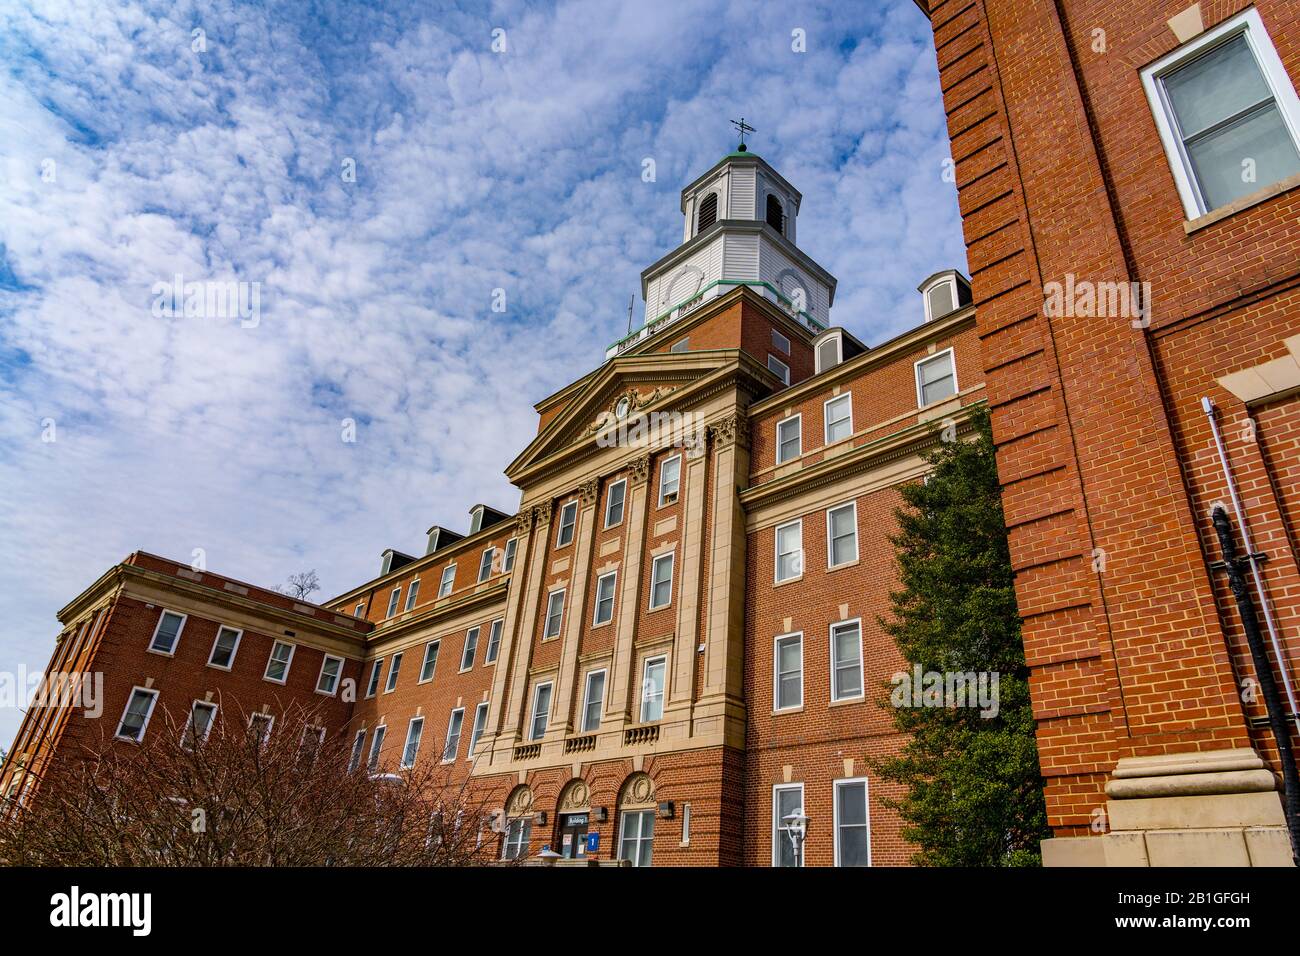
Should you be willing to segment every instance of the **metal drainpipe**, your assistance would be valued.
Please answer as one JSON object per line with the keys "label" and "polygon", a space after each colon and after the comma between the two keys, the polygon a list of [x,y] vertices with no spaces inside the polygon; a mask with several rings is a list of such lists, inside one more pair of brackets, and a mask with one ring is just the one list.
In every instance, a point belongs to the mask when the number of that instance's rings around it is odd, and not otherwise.
{"label": "metal drainpipe", "polygon": [[1241,574],[1241,564],[1248,560],[1237,557],[1231,521],[1223,504],[1216,504],[1212,510],[1212,519],[1219,539],[1223,560],[1242,621],[1255,670],[1258,677],[1271,729],[1277,746],[1284,784],[1283,804],[1295,864],[1300,867],[1300,782],[1280,699],[1245,577]]}
{"label": "metal drainpipe", "polygon": [[1253,580],[1279,670],[1293,722],[1300,734],[1300,712],[1290,678],[1285,655],[1271,610],[1260,567],[1259,555],[1255,552],[1246,518],[1217,421],[1217,409],[1211,397],[1202,397],[1202,406],[1209,422],[1238,524],[1241,530],[1246,559],[1249,563]]}

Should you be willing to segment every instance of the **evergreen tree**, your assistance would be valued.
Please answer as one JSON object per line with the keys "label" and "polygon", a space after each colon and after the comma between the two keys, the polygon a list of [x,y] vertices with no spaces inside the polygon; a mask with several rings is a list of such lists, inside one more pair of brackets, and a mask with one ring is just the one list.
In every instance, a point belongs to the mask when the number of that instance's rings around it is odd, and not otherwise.
{"label": "evergreen tree", "polygon": [[[904,507],[896,511],[900,532],[892,537],[903,590],[891,593],[892,617],[881,622],[907,662],[907,671],[948,673],[997,672],[997,715],[989,717],[976,707],[883,705],[892,709],[895,726],[911,738],[899,755],[874,762],[882,778],[905,785],[904,797],[889,802],[905,819],[904,836],[917,847],[913,863],[936,866],[1032,866],[1040,864],[1039,841],[1049,836],[1019,619],[987,408],[974,411],[975,439],[945,441],[927,457],[932,467],[928,481],[903,487]],[[900,699],[899,684],[891,684],[886,695]]]}

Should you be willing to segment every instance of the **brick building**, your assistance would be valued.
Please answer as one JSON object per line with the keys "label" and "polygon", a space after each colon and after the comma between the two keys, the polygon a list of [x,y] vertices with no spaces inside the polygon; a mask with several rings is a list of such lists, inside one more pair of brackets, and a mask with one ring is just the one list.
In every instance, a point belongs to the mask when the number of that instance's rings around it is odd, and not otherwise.
{"label": "brick building", "polygon": [[178,719],[261,721],[270,727],[287,700],[329,702],[326,732],[350,748],[355,765],[387,770],[408,761],[443,761],[487,796],[504,856],[534,855],[546,845],[568,855],[646,864],[791,864],[792,847],[779,819],[802,806],[810,819],[805,855],[808,865],[904,864],[909,854],[866,759],[898,747],[899,737],[874,699],[901,661],[878,623],[893,577],[890,531],[900,483],[920,477],[939,422],[962,434],[966,409],[984,393],[968,282],[954,270],[924,280],[912,330],[869,349],[829,319],[836,281],[795,243],[801,194],[764,160],[741,148],[682,190],[683,244],[644,271],[645,324],[609,348],[602,366],[538,404],[539,432],[505,471],[522,495],[514,514],[476,504],[465,529],[429,528],[422,555],[386,550],[377,577],[318,607],[154,556],[134,553],[66,608],[51,671],[103,671],[109,695],[101,717],[37,706],[25,720],[0,786],[16,797],[54,760],[159,731],[156,707]]}

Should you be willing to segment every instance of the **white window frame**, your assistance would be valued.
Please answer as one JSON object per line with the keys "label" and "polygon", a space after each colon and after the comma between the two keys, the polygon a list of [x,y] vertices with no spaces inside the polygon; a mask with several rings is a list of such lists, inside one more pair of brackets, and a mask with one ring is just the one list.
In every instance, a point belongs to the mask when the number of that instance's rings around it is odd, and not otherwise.
{"label": "white window frame", "polygon": [[[843,701],[853,701],[865,699],[865,683],[863,653],[863,633],[861,617],[842,620],[830,624],[828,630],[828,655],[830,671],[830,691],[832,703]],[[837,696],[835,673],[837,664],[835,646],[835,632],[837,628],[852,624],[856,624],[858,631],[858,649],[857,660],[859,692],[851,695]]]}
{"label": "white window frame", "polygon": [[[834,333],[821,338],[814,349],[815,369],[816,374],[820,374],[843,363],[843,336],[837,331]],[[836,353],[835,360],[829,364],[823,364],[821,348],[829,342],[833,342],[836,347]]]}
{"label": "white window frame", "polygon": [[[582,716],[579,725],[582,733],[593,733],[598,730],[603,718],[603,708],[608,675],[607,668],[595,668],[587,672],[584,678],[584,690],[582,704]],[[593,701],[591,694],[593,677],[601,676],[601,693],[598,701]],[[589,726],[588,719],[588,712],[592,703],[599,703],[594,726]]]}
{"label": "white window frame", "polygon": [[482,583],[488,580],[491,575],[493,562],[496,550],[494,546],[489,546],[482,552],[479,565],[477,583]]}
{"label": "white window frame", "polygon": [[364,616],[365,602],[359,602],[356,606],[354,612],[354,617],[358,618],[362,618]]}
{"label": "white window frame", "polygon": [[510,573],[513,569],[517,547],[517,538],[511,537],[505,543],[502,566],[502,573]]}
{"label": "white window frame", "polygon": [[511,860],[518,859],[526,853],[531,841],[531,830],[532,820],[531,816],[518,816],[507,819],[506,826],[503,836],[502,860]]}
{"label": "white window frame", "polygon": [[[771,865],[775,868],[779,866],[779,840],[790,840],[782,828],[782,820],[778,817],[779,809],[778,791],[797,790],[800,795],[800,807],[806,813],[805,801],[806,797],[803,782],[773,784],[771,800],[772,836],[771,855]],[[803,858],[805,854],[801,851],[796,858],[796,867],[803,867],[805,862]]]}
{"label": "white window frame", "polygon": [[447,565],[443,570],[440,577],[439,589],[437,596],[440,599],[446,597],[451,594],[454,587],[454,581],[456,569],[456,565],[454,562]]}
{"label": "white window frame", "polygon": [[418,577],[412,580],[407,589],[407,595],[404,607],[404,611],[410,612],[414,607],[417,600],[420,587],[420,578]]}
{"label": "white window frame", "polygon": [[[243,630],[219,624],[216,635],[214,638],[207,663],[212,668],[228,672],[232,670],[242,638]],[[228,631],[234,633],[235,641],[230,653],[230,659],[229,664],[225,665],[214,663],[215,653],[223,631]]]}
{"label": "white window frame", "polygon": [[[941,318],[962,308],[959,296],[959,285],[956,276],[951,274],[945,274],[922,286],[919,291],[921,292],[926,322],[930,322],[937,318]],[[948,285],[951,291],[952,309],[938,317],[933,314],[930,293],[941,285]]]}
{"label": "white window frame", "polygon": [[393,617],[397,612],[400,605],[402,586],[399,584],[392,589],[386,611],[385,619]]}
{"label": "white window frame", "polygon": [[[143,740],[156,705],[159,695],[159,690],[136,685],[132,688],[118,722],[118,725],[113,738],[138,743]],[[133,737],[122,734],[124,720],[137,693],[143,693],[150,696],[150,702],[137,736]]]}
{"label": "white window frame", "polygon": [[[803,577],[804,551],[802,541],[802,517],[776,526],[774,533],[774,584],[780,584],[797,580]],[[781,570],[781,531],[792,526],[799,526],[799,547],[793,552],[787,552],[796,555],[797,572],[788,577],[782,578],[780,574]]]}
{"label": "white window frame", "polygon": [[952,400],[960,394],[960,387],[957,372],[954,349],[950,347],[918,360],[914,364],[914,376],[916,387],[917,409],[923,409],[927,407],[924,401],[923,386],[921,371],[922,366],[936,361],[946,356],[949,361],[952,370],[953,386],[953,394],[928,404],[932,405]]}
{"label": "white window frame", "polygon": [[[619,479],[608,486],[606,497],[606,504],[603,528],[607,529],[616,527],[622,524],[626,510],[626,501],[627,479]],[[611,522],[610,513],[614,501],[613,490],[616,486],[622,490],[619,500],[619,513],[618,520]]]}
{"label": "white window frame", "polygon": [[[826,511],[826,534],[827,566],[828,570],[854,565],[860,558],[858,525],[857,504],[856,499],[830,507]],[[853,515],[853,540],[854,548],[852,557],[838,564],[834,563],[834,553],[833,526],[831,516],[833,512],[841,511],[851,507]]]}
{"label": "white window frame", "polygon": [[[669,607],[672,603],[675,571],[675,550],[653,557],[651,564],[650,586],[648,602],[648,610],[653,611]],[[655,604],[655,593],[657,581],[657,572],[661,562],[668,562],[669,568],[667,580],[667,599],[661,604]]]}
{"label": "white window frame", "polygon": [[772,346],[778,351],[786,355],[791,355],[791,343],[789,339],[775,328],[771,328]]}
{"label": "white window frame", "polygon": [[682,808],[681,817],[682,823],[681,827],[682,831],[682,835],[680,843],[681,846],[689,846],[690,842],[691,816],[691,803],[683,803]]}
{"label": "white window frame", "polygon": [[[321,668],[318,674],[318,679],[316,683],[315,692],[322,695],[330,697],[335,697],[342,682],[345,665],[345,659],[336,655],[324,654],[322,660]],[[327,691],[321,689],[321,683],[325,675],[326,664],[331,661],[337,661],[339,666],[334,682],[333,688]]]}
{"label": "white window frame", "polygon": [[576,523],[578,503],[576,499],[564,503],[561,507],[557,522],[556,549],[567,547],[574,541],[576,534]]}
{"label": "white window frame", "polygon": [[[549,725],[549,713],[553,702],[554,690],[553,681],[544,681],[534,685],[528,728],[528,741],[531,742],[543,740]],[[542,687],[548,688],[546,712],[539,714],[539,700]],[[540,715],[544,720],[540,734],[537,733],[537,720]]]}
{"label": "white window frame", "polygon": [[[399,769],[410,769],[414,767],[422,739],[424,716],[414,716],[408,723],[408,731],[403,747],[401,758],[399,762]],[[418,726],[418,735],[415,740],[415,752],[408,755],[412,745],[412,737],[416,732]]]}
{"label": "white window frame", "polygon": [[400,667],[404,655],[404,651],[397,651],[389,660],[388,674],[384,686],[384,694],[388,694],[394,692],[400,673]]}
{"label": "white window frame", "polygon": [[[275,639],[268,655],[267,663],[264,670],[263,679],[269,682],[282,686],[286,684],[291,670],[292,661],[296,653],[296,643]],[[269,676],[271,665],[277,662],[274,656],[277,646],[286,646],[290,648],[289,656],[284,662],[284,675],[279,679]]]}
{"label": "white window frame", "polygon": [[768,370],[774,374],[781,380],[783,384],[788,386],[790,383],[790,366],[771,353],[767,353],[767,364]]}
{"label": "white window frame", "polygon": [[[803,455],[802,442],[802,413],[797,413],[775,422],[775,463],[779,465],[797,459]],[[782,449],[783,441],[781,435],[781,427],[792,422],[797,424],[797,441],[798,449],[792,457],[782,457]]]}
{"label": "white window frame", "polygon": [[[850,440],[854,433],[852,392],[846,391],[825,401],[823,407],[824,442],[827,446]],[[841,401],[845,402],[848,408],[848,434],[842,438],[832,441],[830,434],[831,422],[828,408],[833,404]]]}
{"label": "white window frame", "polygon": [[357,731],[354,737],[350,753],[348,767],[349,773],[354,772],[360,767],[365,755],[365,745],[366,731],[364,728]]}
{"label": "white window frame", "polygon": [[[653,865],[653,843],[656,815],[655,808],[632,808],[619,811],[619,837],[617,851],[619,860],[628,860],[634,868],[642,866],[641,859],[648,857],[647,866]],[[627,823],[634,818],[638,820],[638,832],[635,838],[636,859],[624,856],[624,847],[627,837]],[[644,835],[644,820],[648,814],[651,832],[648,838]],[[648,854],[643,852],[648,847]]]}
{"label": "white window frame", "polygon": [[[474,757],[474,751],[479,741],[486,730],[489,702],[483,700],[475,706],[474,718],[471,730],[471,736],[467,753],[466,759],[471,761]],[[480,713],[482,717],[480,722]]]}
{"label": "white window frame", "polygon": [[[182,636],[185,625],[188,619],[188,615],[162,607],[154,631],[147,646],[149,652],[163,656],[174,657]],[[168,614],[181,618],[173,641],[169,650],[161,650],[154,646],[160,632],[162,623]]]}
{"label": "white window frame", "polygon": [[840,790],[841,786],[862,783],[864,790],[864,816],[867,839],[866,843],[867,851],[867,866],[872,867],[871,838],[870,797],[870,786],[868,778],[864,777],[839,778],[832,781],[833,787],[833,833],[834,867],[842,866],[840,848],[840,817],[841,801]]}
{"label": "white window frame", "polygon": [[504,627],[504,618],[496,618],[489,624],[489,635],[485,652],[484,665],[494,664],[498,658]]}
{"label": "white window frame", "polygon": [[463,673],[472,670],[476,662],[478,642],[481,635],[481,625],[476,625],[467,629],[461,655],[459,673]]}
{"label": "white window frame", "polygon": [[[774,713],[795,712],[803,709],[804,695],[804,634],[801,630],[775,636],[773,647],[773,709]],[[780,664],[780,651],[782,643],[797,638],[799,647],[799,703],[782,705],[780,698],[781,675]]]}
{"label": "white window frame", "polygon": [[379,692],[382,682],[382,668],[385,658],[381,657],[373,661],[370,675],[367,682],[365,695],[364,699],[369,699],[375,697]]}
{"label": "white window frame", "polygon": [[[661,508],[671,504],[676,504],[681,498],[682,456],[678,454],[666,458],[660,463],[658,489],[657,507]],[[665,485],[665,476],[668,464],[676,462],[676,473],[672,492],[666,492]],[[670,502],[666,497],[667,493],[673,496]]]}
{"label": "white window frame", "polygon": [[[423,684],[432,681],[436,674],[436,667],[440,653],[440,646],[441,638],[427,641],[422,659],[420,676],[416,684]],[[426,678],[425,671],[430,667],[430,651],[433,651],[432,670]]]}
{"label": "white window frame", "polygon": [[374,729],[366,759],[367,773],[377,770],[382,753],[382,746],[386,736],[386,724],[379,724]]}
{"label": "white window frame", "polygon": [[[1300,152],[1300,100],[1256,9],[1251,7],[1213,27],[1141,71],[1142,81],[1187,220],[1194,220],[1214,210],[1209,209],[1194,175],[1181,138],[1175,127],[1172,104],[1168,104],[1163,91],[1162,78],[1190,61],[1208,53],[1211,49],[1240,35],[1244,36],[1262,76],[1274,98],[1279,114],[1296,148]],[[1262,184],[1261,189],[1273,184]]]}
{"label": "white window frame", "polygon": [[[558,638],[563,630],[565,608],[564,608],[567,586],[548,591],[546,608],[543,625],[542,640],[548,640]],[[552,604],[558,595],[559,601],[559,607],[558,622],[554,634],[550,633],[550,622],[552,618]]]}
{"label": "white window frame", "polygon": [[[642,666],[641,691],[639,697],[638,717],[641,724],[656,723],[662,720],[665,706],[668,686],[669,674],[667,666],[668,654],[657,654],[643,659]],[[649,684],[648,675],[651,667],[656,664],[663,664],[663,684],[659,697],[659,716],[654,718],[647,718],[646,710],[649,699],[647,695]]]}
{"label": "white window frame", "polygon": [[[613,570],[597,576],[596,585],[593,603],[593,617],[592,626],[596,627],[611,623],[614,617],[617,595],[617,570]],[[600,610],[602,602],[601,593],[602,583],[608,579],[613,579],[613,583],[609,597],[609,616],[603,620],[600,617]]]}
{"label": "white window frame", "polygon": [[275,716],[266,712],[255,712],[249,715],[248,728],[252,729],[256,721],[265,721],[265,727],[258,742],[260,746],[264,745],[269,739],[272,732],[275,721]]}

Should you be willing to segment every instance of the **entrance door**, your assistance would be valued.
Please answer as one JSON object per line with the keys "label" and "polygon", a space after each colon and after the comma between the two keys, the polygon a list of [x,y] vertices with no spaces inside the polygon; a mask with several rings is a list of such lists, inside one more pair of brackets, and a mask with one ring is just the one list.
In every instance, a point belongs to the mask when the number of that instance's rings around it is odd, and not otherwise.
{"label": "entrance door", "polygon": [[560,853],[563,858],[570,859],[585,859],[586,847],[586,837],[588,830],[588,813],[563,814],[560,819]]}

